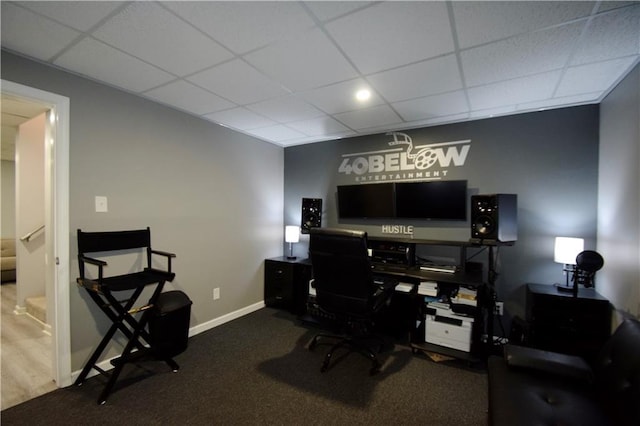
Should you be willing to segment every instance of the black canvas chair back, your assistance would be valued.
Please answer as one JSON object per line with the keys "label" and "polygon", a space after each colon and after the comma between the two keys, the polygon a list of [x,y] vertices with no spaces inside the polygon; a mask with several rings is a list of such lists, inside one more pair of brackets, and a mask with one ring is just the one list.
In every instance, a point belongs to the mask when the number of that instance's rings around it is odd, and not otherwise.
{"label": "black canvas chair back", "polygon": [[[171,269],[171,261],[175,254],[151,249],[150,228],[145,229],[107,232],[89,232],[77,231],[79,274],[78,285],[86,290],[90,297],[113,323],[85,365],[74,384],[81,385],[87,377],[88,373],[93,369],[110,378],[98,400],[100,404],[105,402],[125,364],[154,353],[153,339],[145,328],[161,294],[165,283],[174,279],[175,275]],[[105,259],[129,254],[134,249],[141,249],[145,253],[143,265],[136,270],[130,270],[123,274],[107,275],[108,263]],[[115,368],[109,373],[97,366],[99,358],[118,330],[128,339],[121,356],[110,361]],[[138,307],[134,306],[144,289],[149,286],[155,286],[147,303]],[[159,355],[156,350],[156,358],[163,359],[175,372],[180,367],[166,354]],[[164,267],[154,268],[152,264],[152,256],[159,256],[164,263]],[[119,293],[118,298],[113,293]]]}
{"label": "black canvas chair back", "polygon": [[393,287],[383,287],[376,285],[369,258],[366,232],[350,230],[319,228],[311,228],[309,252],[313,270],[313,285],[316,291],[316,302],[319,308],[335,318],[337,322],[342,324],[346,335],[317,334],[309,344],[309,349],[313,349],[321,338],[329,338],[338,341],[325,356],[321,371],[327,371],[334,352],[343,347],[357,351],[370,359],[373,363],[370,373],[374,374],[379,371],[380,365],[370,343],[373,339],[378,341],[378,352],[384,344],[372,331],[372,324],[376,313],[388,302],[393,291]]}

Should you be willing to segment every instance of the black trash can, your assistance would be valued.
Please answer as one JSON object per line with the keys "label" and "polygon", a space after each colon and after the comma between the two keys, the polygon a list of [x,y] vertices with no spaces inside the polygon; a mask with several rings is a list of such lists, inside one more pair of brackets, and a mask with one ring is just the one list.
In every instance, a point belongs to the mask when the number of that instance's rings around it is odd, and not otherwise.
{"label": "black trash can", "polygon": [[179,354],[186,350],[188,343],[188,337],[190,318],[190,314],[192,302],[184,292],[180,291],[169,291],[160,294],[154,307],[149,324],[149,331],[152,349],[157,356],[163,358],[169,358]]}

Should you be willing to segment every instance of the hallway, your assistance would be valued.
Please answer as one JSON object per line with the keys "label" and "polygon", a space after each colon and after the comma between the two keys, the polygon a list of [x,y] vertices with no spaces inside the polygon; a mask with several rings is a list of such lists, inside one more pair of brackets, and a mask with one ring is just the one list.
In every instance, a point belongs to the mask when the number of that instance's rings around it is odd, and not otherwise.
{"label": "hallway", "polygon": [[15,315],[13,311],[16,304],[16,283],[3,283],[0,289],[1,307],[1,325],[0,340],[1,362],[1,410],[5,409],[54,390],[58,387],[53,380],[51,355],[52,337],[43,332],[36,321],[26,315]]}

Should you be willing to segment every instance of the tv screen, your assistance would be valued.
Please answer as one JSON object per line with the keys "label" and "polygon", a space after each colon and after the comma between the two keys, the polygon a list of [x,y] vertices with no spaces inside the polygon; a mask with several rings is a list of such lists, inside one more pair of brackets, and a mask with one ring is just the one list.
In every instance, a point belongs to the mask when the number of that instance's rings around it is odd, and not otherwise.
{"label": "tv screen", "polygon": [[467,180],[453,180],[451,181],[407,182],[400,182],[395,184],[395,192],[396,218],[421,219],[448,220],[467,220]]}
{"label": "tv screen", "polygon": [[337,187],[338,199],[338,214],[340,218],[393,218],[395,213],[394,204],[394,183],[382,183],[380,184],[346,185]]}

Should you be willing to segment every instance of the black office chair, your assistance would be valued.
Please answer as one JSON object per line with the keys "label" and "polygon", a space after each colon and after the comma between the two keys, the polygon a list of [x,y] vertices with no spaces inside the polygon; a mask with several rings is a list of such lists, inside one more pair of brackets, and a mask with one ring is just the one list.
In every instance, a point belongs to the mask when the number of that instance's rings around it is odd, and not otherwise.
{"label": "black office chair", "polygon": [[[166,362],[175,373],[179,368],[178,364],[171,358],[172,354],[156,351],[156,346],[153,338],[145,328],[160,299],[165,282],[174,280],[175,274],[171,269],[171,260],[176,254],[152,250],[150,242],[150,228],[138,230],[107,232],[89,232],[77,231],[79,272],[78,285],[86,290],[91,298],[113,323],[85,365],[75,382],[76,385],[82,385],[92,368],[108,377],[108,381],[98,400],[98,404],[104,404],[125,364],[137,359],[149,353]],[[139,262],[145,265],[140,270],[120,275],[106,276],[104,269],[108,262],[97,258],[106,256],[123,255],[141,251],[145,261]],[[109,374],[97,365],[97,361],[117,331],[122,332],[128,339],[121,355],[110,362],[115,367]],[[147,286],[155,286],[149,301],[143,306],[134,308],[135,303]],[[152,266],[152,256],[160,256],[166,261],[166,269],[157,269]],[[98,274],[88,276],[88,265]],[[115,295],[125,298],[120,301]],[[139,318],[134,317],[140,312]]]}
{"label": "black office chair", "polygon": [[349,230],[318,228],[311,228],[309,252],[313,270],[313,282],[316,292],[316,302],[320,310],[336,320],[342,327],[343,335],[318,334],[312,339],[308,347],[312,351],[320,339],[327,338],[337,341],[326,355],[321,368],[322,373],[327,370],[334,352],[344,346],[353,351],[357,351],[372,361],[371,375],[378,373],[380,369],[380,364],[374,351],[368,344],[373,339],[378,341],[378,352],[382,349],[384,342],[372,330],[374,316],[389,302],[397,280],[388,280],[382,283],[376,283],[368,254],[366,232]]}

